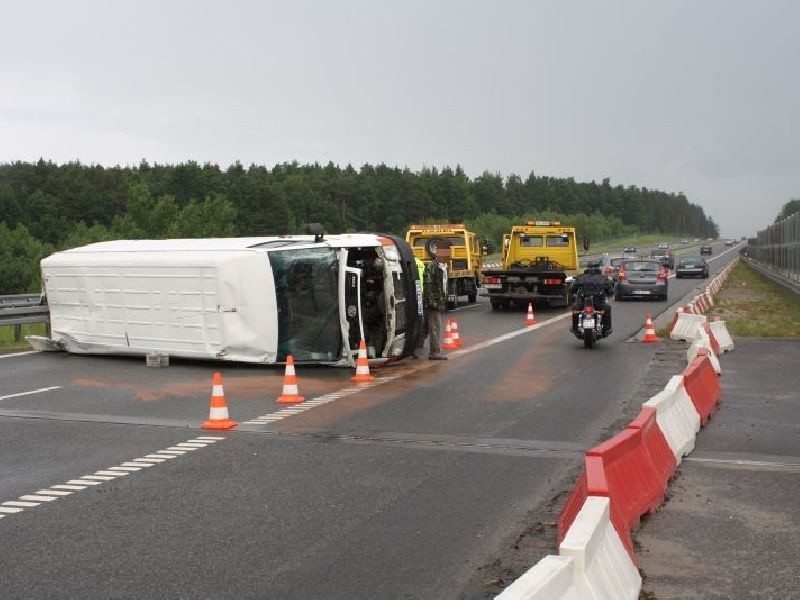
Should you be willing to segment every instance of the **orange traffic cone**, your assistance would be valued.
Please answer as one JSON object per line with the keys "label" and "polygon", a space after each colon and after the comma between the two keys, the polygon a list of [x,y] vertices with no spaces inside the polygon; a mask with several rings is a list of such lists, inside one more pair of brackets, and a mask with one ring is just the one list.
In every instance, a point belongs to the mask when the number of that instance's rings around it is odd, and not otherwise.
{"label": "orange traffic cone", "polygon": [[455,348],[460,348],[462,344],[459,335],[458,326],[457,322],[455,318],[452,319],[451,331],[452,341]]}
{"label": "orange traffic cone", "polygon": [[446,323],[444,339],[440,349],[447,350],[453,350],[457,348],[454,344],[452,336],[451,320],[447,318]]}
{"label": "orange traffic cone", "polygon": [[353,382],[364,383],[374,380],[374,376],[370,375],[369,371],[369,367],[365,341],[362,339],[360,342],[357,360],[356,373],[351,379]]}
{"label": "orange traffic cone", "polygon": [[201,425],[201,429],[214,430],[227,430],[235,427],[237,423],[229,418],[227,405],[223,389],[221,373],[215,372],[213,376],[212,393],[210,401],[210,410],[209,419]]}
{"label": "orange traffic cone", "polygon": [[527,315],[526,320],[526,326],[531,326],[537,324],[534,314],[532,303],[529,302]]}
{"label": "orange traffic cone", "polygon": [[287,359],[282,394],[275,400],[279,403],[300,403],[304,401],[304,397],[299,395],[296,376],[295,372],[293,356],[291,354],[287,356]]}
{"label": "orange traffic cone", "polygon": [[657,342],[658,338],[656,335],[654,325],[652,321],[652,316],[649,312],[647,315],[645,329],[645,334],[641,342]]}

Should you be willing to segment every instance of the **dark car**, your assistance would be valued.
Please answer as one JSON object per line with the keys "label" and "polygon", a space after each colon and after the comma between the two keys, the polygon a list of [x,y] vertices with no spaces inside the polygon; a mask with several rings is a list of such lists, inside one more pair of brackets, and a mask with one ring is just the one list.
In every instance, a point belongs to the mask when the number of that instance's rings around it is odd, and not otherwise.
{"label": "dark car", "polygon": [[691,255],[682,257],[681,257],[677,264],[675,271],[676,278],[689,277],[696,277],[709,278],[709,266],[705,259],[699,255]]}
{"label": "dark car", "polygon": [[671,270],[674,269],[674,256],[669,249],[655,248],[650,251],[649,258],[652,259],[658,260],[662,265]]}
{"label": "dark car", "polygon": [[713,253],[713,249],[711,245],[702,245],[699,251],[701,255],[705,254],[710,255],[714,254]]}
{"label": "dark car", "polygon": [[637,252],[637,248],[632,246],[628,246],[624,248],[623,253],[626,254],[634,254],[634,256]]}
{"label": "dark car", "polygon": [[620,265],[614,298],[619,301],[628,298],[659,298],[666,301],[668,293],[668,285],[666,267],[657,259],[639,259],[637,260],[626,260]]}

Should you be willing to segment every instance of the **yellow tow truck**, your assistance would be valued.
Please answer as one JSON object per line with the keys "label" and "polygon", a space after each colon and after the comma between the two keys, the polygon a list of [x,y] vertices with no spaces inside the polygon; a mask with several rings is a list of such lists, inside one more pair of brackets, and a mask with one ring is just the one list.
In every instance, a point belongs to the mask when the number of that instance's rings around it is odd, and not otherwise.
{"label": "yellow tow truck", "polygon": [[503,235],[503,261],[500,269],[486,269],[483,274],[484,295],[489,297],[492,309],[500,309],[515,304],[524,306],[530,303],[543,302],[553,306],[567,306],[571,303],[570,290],[571,281],[578,272],[578,260],[575,227],[561,225],[559,221],[529,221],[524,224],[513,226],[510,232]]}
{"label": "yellow tow truck", "polygon": [[460,296],[466,296],[469,302],[477,302],[478,287],[482,286],[482,261],[485,250],[480,238],[476,233],[468,231],[464,224],[412,224],[406,232],[405,241],[412,247],[415,257],[425,261],[432,260],[438,246],[450,246],[450,258],[446,260],[448,283],[448,307],[453,308],[458,305]]}

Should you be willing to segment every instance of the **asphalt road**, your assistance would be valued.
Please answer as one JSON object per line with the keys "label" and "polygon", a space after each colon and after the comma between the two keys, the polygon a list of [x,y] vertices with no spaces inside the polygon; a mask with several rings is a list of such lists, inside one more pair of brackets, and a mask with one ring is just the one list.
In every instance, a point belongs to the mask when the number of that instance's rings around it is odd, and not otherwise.
{"label": "asphalt road", "polygon": [[[669,302],[614,302],[614,334],[589,352],[569,333],[564,311],[537,310],[538,327],[524,328],[524,311],[492,312],[485,302],[456,311],[464,347],[443,364],[420,360],[374,371],[376,384],[355,389],[347,369],[298,368],[299,389],[308,402],[287,411],[275,404],[283,379],[282,370],[184,361],[163,369],[146,368],[143,360],[30,353],[0,359],[0,502],[11,502],[0,521],[0,588],[3,598],[123,597],[184,598],[490,598],[545,554],[555,552],[554,518],[580,467],[583,451],[618,431],[680,366],[682,347],[628,342],[643,326],[645,315],[667,310]],[[221,368],[231,417],[240,422],[237,430],[215,434],[197,428],[207,418],[212,372]],[[670,300],[677,301],[703,281],[670,280]],[[36,500],[44,489],[66,493],[55,501]],[[71,483],[87,476],[97,477],[95,485]],[[722,256],[712,263],[715,271],[730,257]]]}

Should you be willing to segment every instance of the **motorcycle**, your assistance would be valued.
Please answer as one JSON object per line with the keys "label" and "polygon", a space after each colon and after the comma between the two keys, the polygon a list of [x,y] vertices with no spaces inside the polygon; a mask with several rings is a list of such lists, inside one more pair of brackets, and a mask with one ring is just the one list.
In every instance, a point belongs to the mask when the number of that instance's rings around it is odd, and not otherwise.
{"label": "motorcycle", "polygon": [[603,321],[604,311],[595,309],[592,295],[584,298],[584,308],[578,312],[577,328],[573,332],[576,337],[583,340],[585,349],[593,349],[597,341],[607,336],[608,334],[603,325]]}

